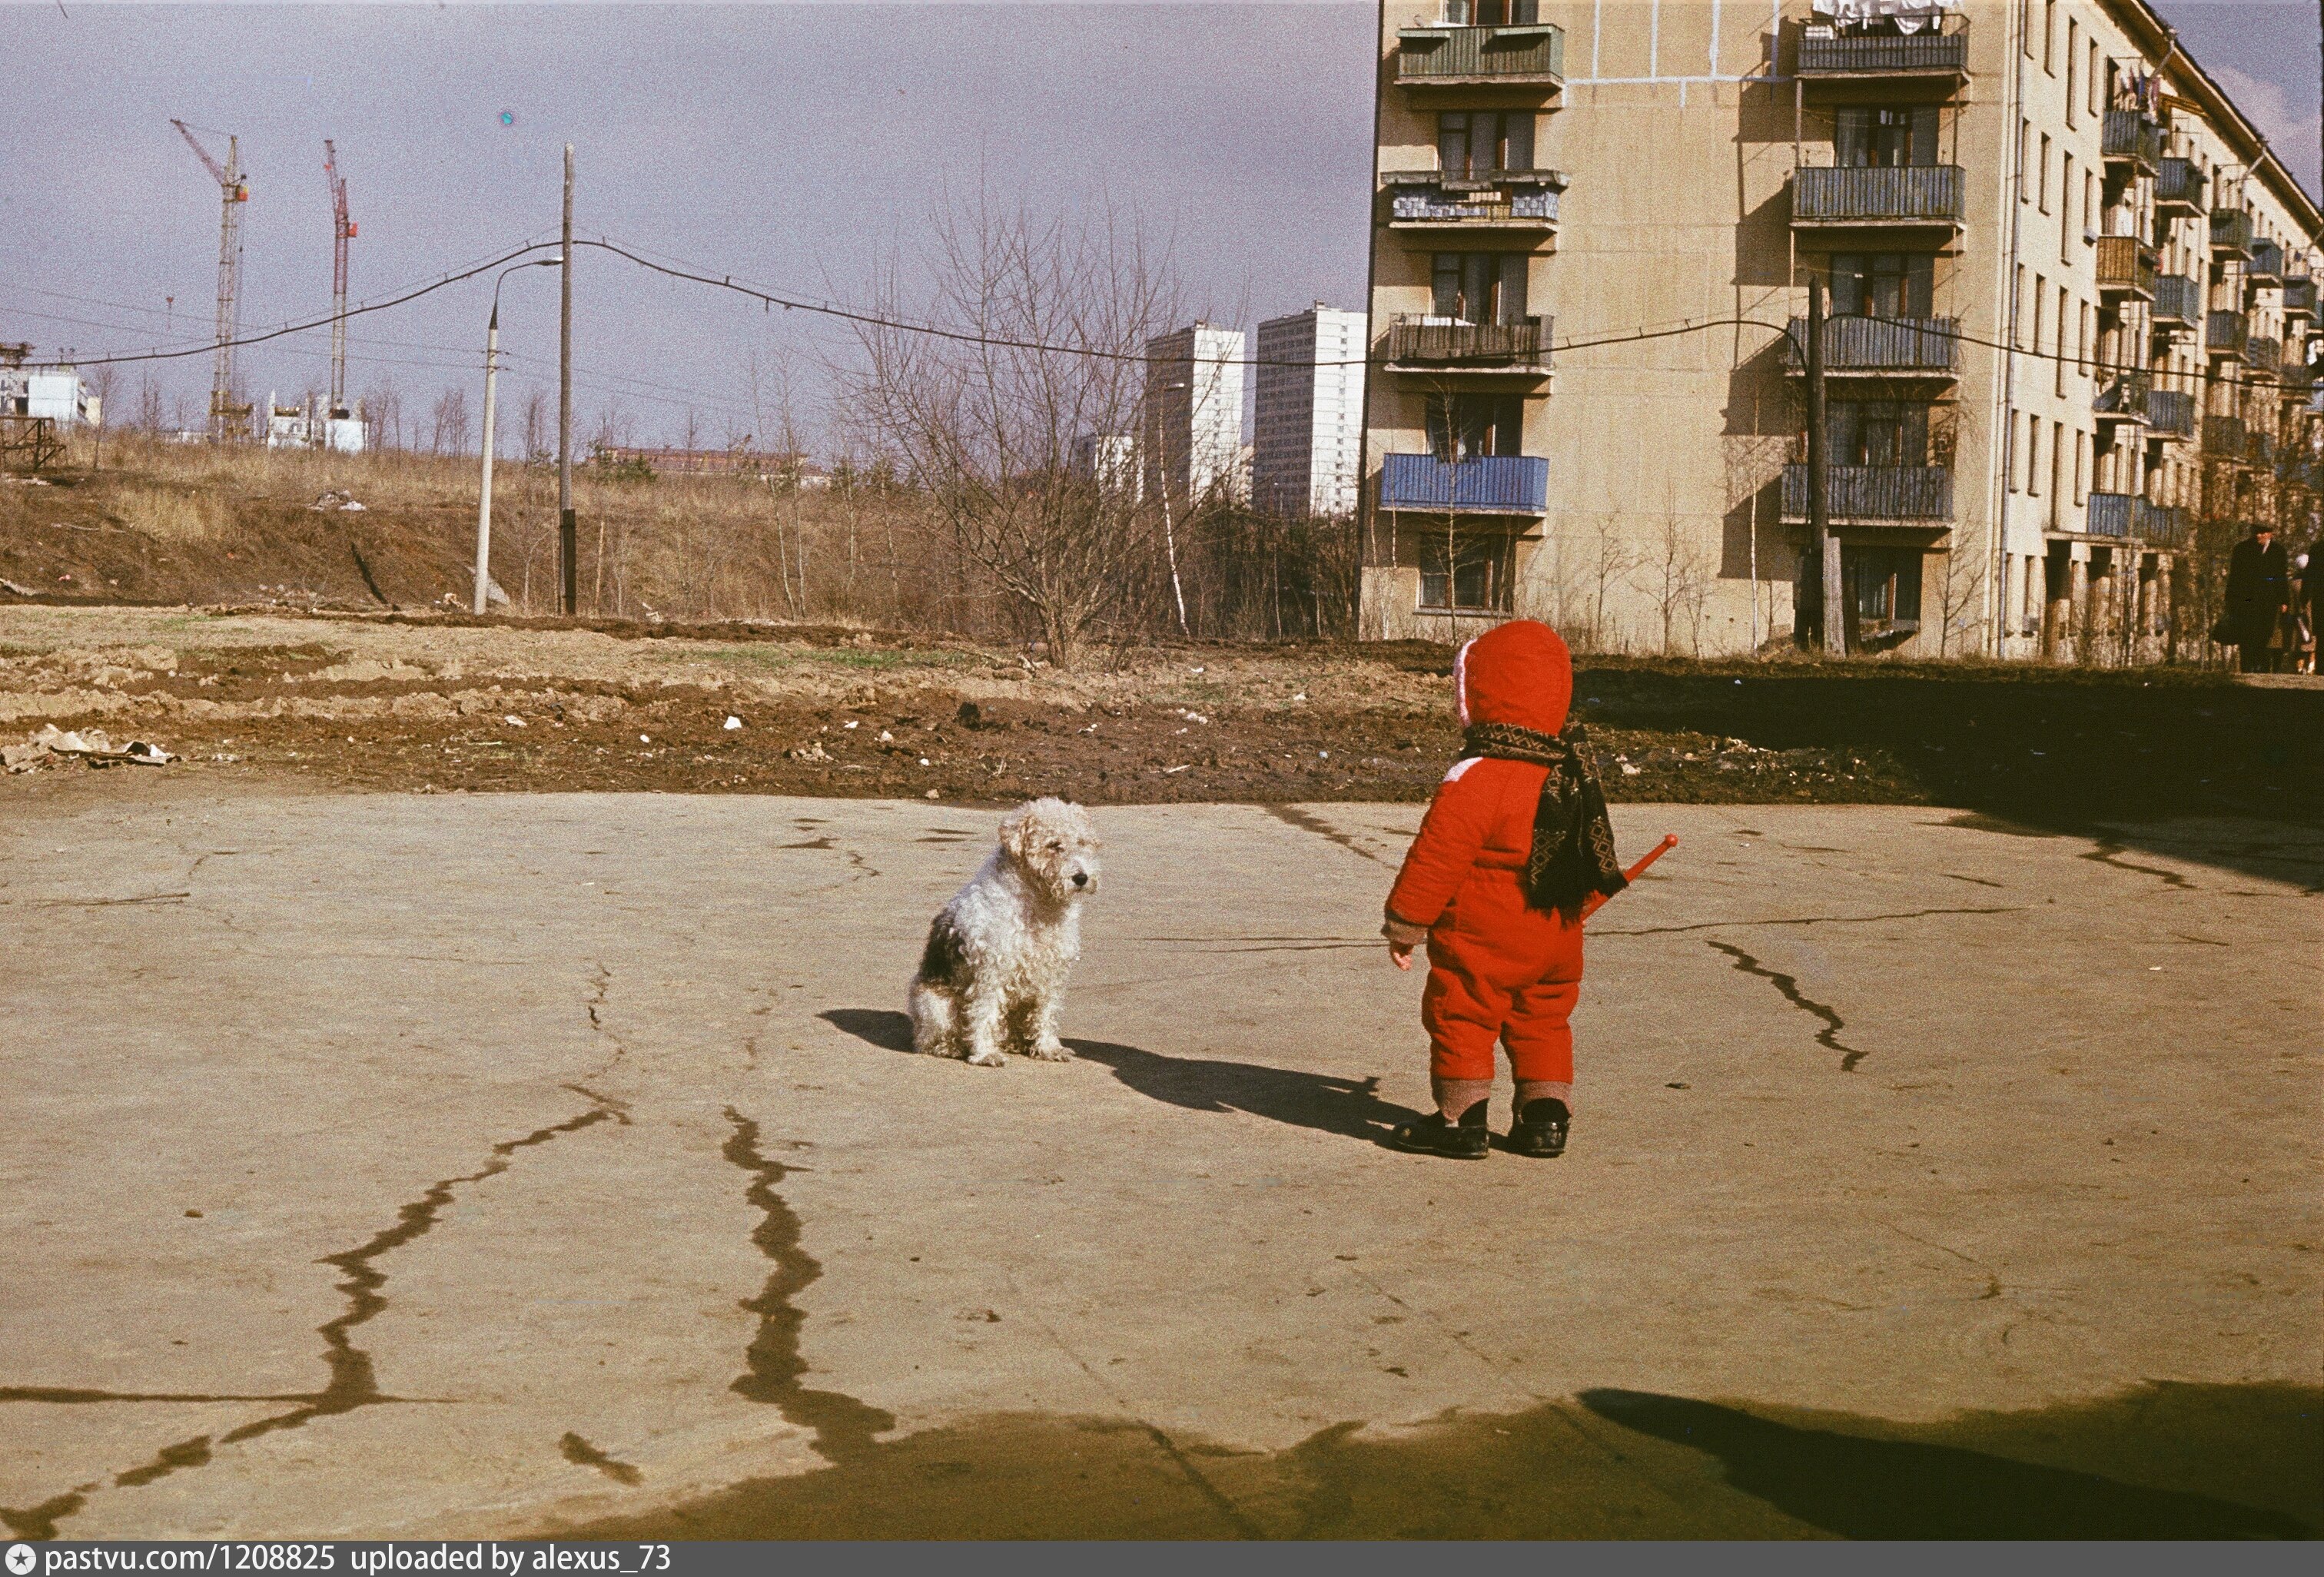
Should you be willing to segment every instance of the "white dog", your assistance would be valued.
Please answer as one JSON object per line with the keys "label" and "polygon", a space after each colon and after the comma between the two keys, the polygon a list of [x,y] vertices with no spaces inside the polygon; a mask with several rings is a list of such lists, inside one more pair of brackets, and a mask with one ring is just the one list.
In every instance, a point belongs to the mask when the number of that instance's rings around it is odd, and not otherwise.
{"label": "white dog", "polygon": [[908,998],[916,1052],[963,1058],[978,1066],[1004,1065],[1003,1046],[1047,1061],[1070,1059],[1056,1028],[1063,988],[1080,951],[1080,906],[1098,890],[1100,839],[1085,809],[1052,797],[1023,804],[1000,825],[998,846],[975,875],[935,917]]}

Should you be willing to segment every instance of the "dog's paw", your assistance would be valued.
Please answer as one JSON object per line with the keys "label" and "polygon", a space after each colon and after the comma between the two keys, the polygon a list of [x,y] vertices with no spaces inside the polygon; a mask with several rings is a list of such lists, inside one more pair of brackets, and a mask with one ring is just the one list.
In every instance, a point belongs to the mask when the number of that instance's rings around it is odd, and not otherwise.
{"label": "dog's paw", "polygon": [[1057,1062],[1074,1060],[1074,1054],[1060,1041],[1051,1040],[1031,1046],[1026,1054],[1036,1059]]}
{"label": "dog's paw", "polygon": [[996,1049],[970,1053],[964,1059],[970,1065],[997,1067],[1005,1065],[1008,1060],[1007,1056]]}

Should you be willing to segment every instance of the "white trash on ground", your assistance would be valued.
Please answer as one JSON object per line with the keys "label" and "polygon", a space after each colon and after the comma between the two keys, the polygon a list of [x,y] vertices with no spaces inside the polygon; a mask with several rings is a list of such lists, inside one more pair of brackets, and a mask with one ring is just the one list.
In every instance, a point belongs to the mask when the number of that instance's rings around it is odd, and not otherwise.
{"label": "white trash on ground", "polygon": [[177,760],[177,756],[149,742],[134,740],[116,748],[103,730],[66,731],[51,723],[22,743],[0,746],[0,764],[10,774],[32,770],[51,762],[77,758],[96,768],[123,763],[161,766]]}

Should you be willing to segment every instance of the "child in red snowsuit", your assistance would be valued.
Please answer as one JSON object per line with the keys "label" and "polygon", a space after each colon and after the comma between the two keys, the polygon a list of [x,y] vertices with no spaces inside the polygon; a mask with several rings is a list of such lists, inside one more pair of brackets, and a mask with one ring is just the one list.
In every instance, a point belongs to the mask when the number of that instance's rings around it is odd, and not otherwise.
{"label": "child in red snowsuit", "polygon": [[1571,1115],[1572,1038],[1568,1024],[1584,968],[1579,902],[1590,891],[1617,891],[1624,880],[1611,864],[1611,838],[1593,776],[1587,789],[1603,845],[1593,865],[1589,849],[1565,851],[1574,860],[1557,907],[1542,907],[1537,878],[1545,850],[1536,841],[1558,814],[1543,791],[1553,772],[1569,773],[1552,790],[1572,789],[1575,818],[1564,830],[1589,842],[1578,796],[1588,768],[1577,747],[1557,738],[1565,726],[1572,692],[1572,665],[1564,642],[1544,623],[1513,620],[1466,645],[1455,664],[1455,683],[1465,751],[1439,787],[1388,898],[1384,929],[1397,967],[1409,969],[1413,949],[1425,940],[1430,966],[1421,1012],[1431,1040],[1432,1086],[1440,1111],[1395,1131],[1397,1147],[1468,1159],[1485,1157],[1491,1140],[1485,1120],[1498,1041],[1508,1048],[1516,1082],[1511,1148],[1523,1154],[1554,1157],[1563,1148]]}

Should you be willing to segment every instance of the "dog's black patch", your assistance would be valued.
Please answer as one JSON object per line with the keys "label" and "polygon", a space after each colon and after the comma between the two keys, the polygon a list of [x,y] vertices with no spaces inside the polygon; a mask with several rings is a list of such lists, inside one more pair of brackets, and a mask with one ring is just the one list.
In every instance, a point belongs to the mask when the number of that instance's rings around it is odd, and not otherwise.
{"label": "dog's black patch", "polygon": [[939,912],[932,921],[917,978],[920,983],[939,986],[956,993],[965,992],[972,982],[973,970],[961,936],[949,912]]}

